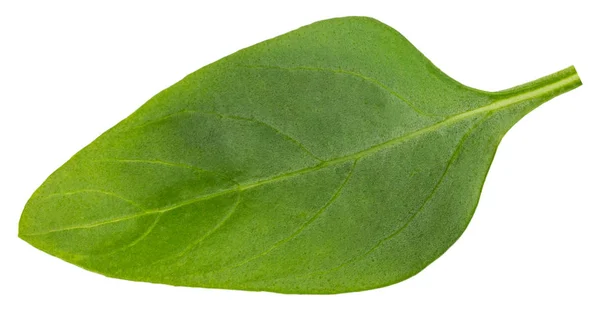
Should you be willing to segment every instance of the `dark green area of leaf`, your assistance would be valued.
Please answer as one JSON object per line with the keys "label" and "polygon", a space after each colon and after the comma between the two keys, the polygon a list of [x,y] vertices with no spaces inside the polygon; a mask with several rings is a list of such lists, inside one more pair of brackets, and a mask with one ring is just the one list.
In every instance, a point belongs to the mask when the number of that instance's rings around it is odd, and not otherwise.
{"label": "dark green area of leaf", "polygon": [[396,283],[416,274],[447,250],[465,229],[474,212],[488,168],[502,136],[519,119],[544,102],[581,84],[573,67],[513,89],[499,92],[487,92],[469,88],[447,77],[395,30],[371,18],[350,17],[321,21],[239,51],[201,69],[153,97],[137,111],[88,145],[49,177],[27,203],[20,222],[19,235],[33,246],[91,271],[118,278],[179,285],[297,293],[336,293],[369,289]]}

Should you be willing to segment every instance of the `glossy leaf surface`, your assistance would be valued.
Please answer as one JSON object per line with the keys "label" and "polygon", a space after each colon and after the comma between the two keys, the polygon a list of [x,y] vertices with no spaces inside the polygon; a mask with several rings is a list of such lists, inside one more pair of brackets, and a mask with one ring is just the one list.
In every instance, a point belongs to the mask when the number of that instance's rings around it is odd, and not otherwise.
{"label": "glossy leaf surface", "polygon": [[350,17],[321,21],[239,51],[201,69],[153,97],[137,111],[88,145],[49,177],[27,203],[20,222],[19,236],[41,250],[92,271],[116,278],[179,285],[296,293],[335,293],[369,289],[396,283],[417,273],[447,250],[465,229],[474,212],[486,174],[502,136],[520,118],[544,102],[581,84],[573,67],[519,87],[499,92],[487,92],[469,88],[447,77],[396,31],[372,18]]}

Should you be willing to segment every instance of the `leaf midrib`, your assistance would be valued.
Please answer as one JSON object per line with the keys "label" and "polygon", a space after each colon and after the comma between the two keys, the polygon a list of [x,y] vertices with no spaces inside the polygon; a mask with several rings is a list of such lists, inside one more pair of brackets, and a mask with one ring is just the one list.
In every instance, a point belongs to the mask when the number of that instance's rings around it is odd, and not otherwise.
{"label": "leaf midrib", "polygon": [[572,73],[571,75],[564,77],[557,81],[547,84],[535,89],[528,90],[493,101],[489,104],[478,108],[451,116],[439,122],[429,126],[375,145],[364,150],[351,154],[323,162],[315,166],[305,168],[273,177],[244,184],[240,183],[237,187],[194,198],[165,207],[148,210],[144,212],[118,218],[93,223],[85,225],[72,226],[38,233],[20,233],[20,235],[27,236],[38,236],[45,235],[57,232],[80,229],[93,228],[99,226],[128,220],[152,214],[163,213],[191,204],[220,196],[234,192],[240,192],[266,184],[274,183],[278,181],[290,178],[315,171],[351,160],[357,160],[411,139],[437,130],[447,125],[450,125],[480,114],[497,111],[521,103],[525,101],[543,96],[554,91],[578,82],[579,80],[577,73]]}

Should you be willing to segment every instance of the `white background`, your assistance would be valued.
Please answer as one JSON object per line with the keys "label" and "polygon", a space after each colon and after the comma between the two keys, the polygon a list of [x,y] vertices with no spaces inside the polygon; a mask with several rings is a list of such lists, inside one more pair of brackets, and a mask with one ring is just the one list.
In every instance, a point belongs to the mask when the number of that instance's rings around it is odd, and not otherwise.
{"label": "white background", "polygon": [[[600,311],[600,109],[599,96],[600,62],[598,9],[592,1],[412,1],[405,3],[398,1],[279,1],[271,3],[256,1],[211,1],[206,3],[98,1],[95,5],[85,1],[3,1],[0,5],[0,195],[0,311],[213,311],[217,310],[304,311]],[[418,275],[406,281],[382,289],[332,296],[306,296],[176,287],[111,279],[86,271],[41,252],[17,238],[17,226],[21,210],[30,195],[50,173],[81,148],[144,103],[148,98],[195,70],[237,50],[320,19],[351,15],[373,16],[398,30],[447,74],[468,85],[485,90],[499,90],[532,80],[574,64],[585,85],[543,105],[518,123],[503,139],[483,190],[477,213],[462,238],[444,255]]]}

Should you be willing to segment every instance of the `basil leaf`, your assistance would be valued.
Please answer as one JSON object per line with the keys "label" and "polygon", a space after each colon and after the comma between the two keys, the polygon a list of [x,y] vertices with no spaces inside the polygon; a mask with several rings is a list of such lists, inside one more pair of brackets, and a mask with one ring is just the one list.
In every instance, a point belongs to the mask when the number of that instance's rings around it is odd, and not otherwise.
{"label": "basil leaf", "polygon": [[116,278],[179,285],[296,293],[336,293],[369,289],[396,283],[416,274],[446,251],[461,235],[473,215],[487,171],[503,134],[518,120],[545,101],[582,85],[573,66],[522,86],[499,92],[487,92],[469,88],[446,76],[395,30],[371,18],[350,17],[321,21],[239,51],[201,69],[153,97],[137,111],[88,145],[49,177],[30,198],[20,220],[19,236],[35,247],[88,270]]}

